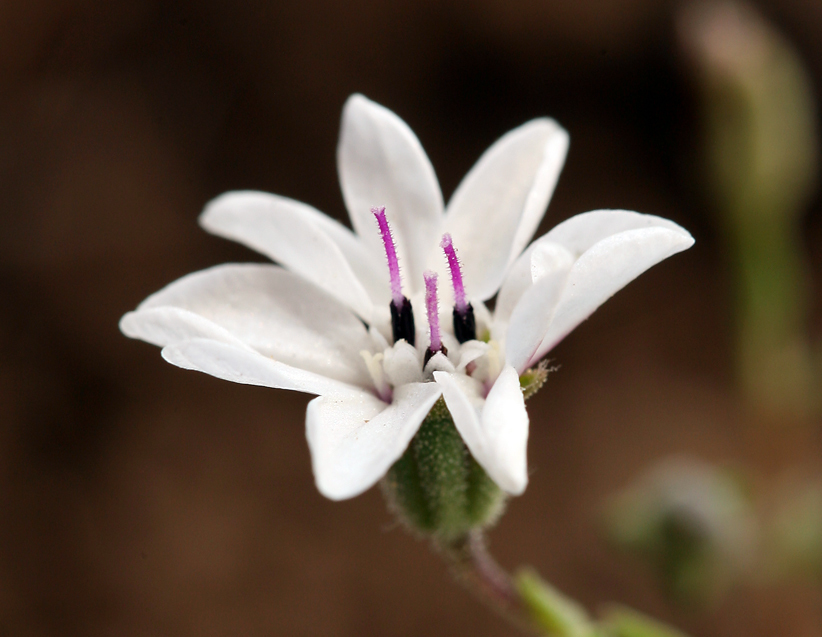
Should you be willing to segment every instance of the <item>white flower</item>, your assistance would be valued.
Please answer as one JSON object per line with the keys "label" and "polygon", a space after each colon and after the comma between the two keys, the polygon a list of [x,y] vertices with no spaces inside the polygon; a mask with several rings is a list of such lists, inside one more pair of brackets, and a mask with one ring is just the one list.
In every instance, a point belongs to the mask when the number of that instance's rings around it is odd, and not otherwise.
{"label": "white flower", "polygon": [[[538,226],[559,176],[568,147],[568,135],[551,119],[536,119],[506,134],[487,151],[465,177],[446,208],[434,171],[416,136],[394,113],[356,94],[345,103],[338,152],[340,181],[354,232],[307,205],[283,197],[256,192],[230,192],[209,203],[199,221],[208,232],[239,241],[281,265],[227,264],[185,276],[152,296],[120,321],[124,334],[161,346],[166,361],[231,381],[317,394],[307,408],[307,435],[318,490],[331,499],[351,498],[372,486],[403,453],[434,403],[442,395],[458,430],[474,457],[500,487],[511,494],[521,494],[527,483],[526,448],[529,424],[518,377],[611,295],[649,267],[694,243],[688,232],[668,220],[626,211],[607,210],[584,213],[560,224],[523,251]],[[403,272],[402,284],[416,315],[416,349],[403,339],[392,344],[391,293],[384,243],[370,208],[384,205]],[[453,336],[451,275],[439,244],[448,232],[460,258],[465,289],[476,314],[477,334],[486,339],[460,342]],[[424,298],[423,271],[440,273],[440,335],[448,353],[436,351],[425,366],[423,357],[430,337],[427,321]],[[499,291],[493,315],[483,304]]]}

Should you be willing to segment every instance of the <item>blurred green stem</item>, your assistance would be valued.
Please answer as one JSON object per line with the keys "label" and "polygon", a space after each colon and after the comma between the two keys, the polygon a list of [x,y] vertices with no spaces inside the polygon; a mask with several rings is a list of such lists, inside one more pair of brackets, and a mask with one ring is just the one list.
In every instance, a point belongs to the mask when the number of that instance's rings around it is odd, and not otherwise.
{"label": "blurred green stem", "polygon": [[600,623],[595,622],[581,605],[567,597],[543,580],[530,568],[521,569],[513,577],[503,569],[488,552],[485,536],[481,531],[473,531],[458,541],[438,545],[438,549],[451,567],[456,579],[482,601],[524,634],[548,637],[685,637],[683,634],[637,612],[620,606],[613,606]]}
{"label": "blurred green stem", "polygon": [[438,545],[439,551],[447,561],[455,578],[481,601],[495,611],[525,634],[540,634],[534,630],[511,577],[495,560],[488,551],[486,538],[482,532],[476,529],[460,540],[446,545]]}
{"label": "blurred green stem", "polygon": [[816,112],[810,80],[798,54],[788,40],[749,4],[732,0],[696,3],[681,10],[678,22],[680,43],[690,62],[701,93],[705,177],[725,234],[733,270],[738,380],[747,401],[774,416],[804,416],[816,409],[812,357],[807,335],[808,295],[810,278],[800,233],[800,220],[816,187],[818,164]]}
{"label": "blurred green stem", "polygon": [[813,370],[811,352],[806,333],[806,320],[808,304],[808,275],[797,227],[779,218],[765,217],[756,224],[738,224],[728,238],[735,270],[736,290],[737,373],[746,395],[752,403],[765,407],[772,413],[786,413],[802,416],[816,408],[813,387]]}

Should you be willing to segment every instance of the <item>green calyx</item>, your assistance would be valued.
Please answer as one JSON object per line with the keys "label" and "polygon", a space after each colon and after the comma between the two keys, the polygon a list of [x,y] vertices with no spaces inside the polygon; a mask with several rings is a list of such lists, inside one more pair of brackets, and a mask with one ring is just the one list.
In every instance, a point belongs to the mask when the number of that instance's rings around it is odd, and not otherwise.
{"label": "green calyx", "polygon": [[[391,509],[412,532],[432,538],[442,545],[451,545],[463,539],[472,531],[487,528],[497,521],[503,510],[507,496],[493,481],[473,457],[463,441],[442,398],[440,398],[428,414],[403,455],[391,468],[382,482],[382,489]],[[541,363],[522,374],[520,381],[525,399],[529,398],[543,386],[551,369],[547,364]]]}
{"label": "green calyx", "polygon": [[496,485],[469,452],[457,430],[442,398],[440,398],[429,413],[404,454],[391,468],[382,482],[383,492],[392,510],[411,530],[447,544],[463,538],[472,530],[490,526],[497,520],[504,507],[506,497],[504,492]]}
{"label": "green calyx", "polygon": [[544,360],[539,362],[536,366],[525,371],[520,377],[520,384],[524,395],[524,399],[527,400],[537,393],[544,385],[550,373],[558,370],[558,366],[550,366],[549,361]]}

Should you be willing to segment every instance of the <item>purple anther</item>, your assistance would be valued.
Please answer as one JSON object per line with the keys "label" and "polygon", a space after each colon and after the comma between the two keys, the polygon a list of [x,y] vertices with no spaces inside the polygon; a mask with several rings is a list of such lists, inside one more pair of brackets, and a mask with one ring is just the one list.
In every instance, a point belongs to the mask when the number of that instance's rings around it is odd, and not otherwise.
{"label": "purple anther", "polygon": [[467,301],[464,286],[460,264],[453,246],[452,238],[449,233],[444,233],[440,245],[446,254],[451,275],[454,292],[455,305],[453,309],[453,318],[454,334],[459,342],[463,343],[476,338],[476,329],[474,313],[472,305]]}
{"label": "purple anther", "polygon": [[437,274],[427,270],[423,275],[426,290],[425,297],[427,314],[430,332],[430,341],[429,352],[435,353],[443,349],[440,332],[437,291]]}
{"label": "purple anther", "polygon": [[460,264],[453,246],[451,234],[445,233],[442,238],[440,245],[444,251],[447,258],[452,280],[456,310],[459,314],[463,315],[467,312],[468,308]]}
{"label": "purple anther", "polygon": [[385,248],[389,271],[392,300],[394,305],[398,309],[402,308],[405,298],[402,292],[399,265],[395,245],[391,231],[386,218],[385,207],[375,207],[370,210],[375,216],[379,226]]}

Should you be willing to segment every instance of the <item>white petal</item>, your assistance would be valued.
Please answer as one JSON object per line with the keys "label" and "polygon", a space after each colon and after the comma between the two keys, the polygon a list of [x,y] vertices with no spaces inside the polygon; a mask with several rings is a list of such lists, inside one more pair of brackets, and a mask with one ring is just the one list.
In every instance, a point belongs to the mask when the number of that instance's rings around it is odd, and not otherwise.
{"label": "white petal", "polygon": [[423,286],[422,274],[428,254],[436,248],[443,210],[442,196],[434,170],[418,139],[407,125],[392,112],[360,95],[350,96],[344,107],[338,151],[338,168],[343,195],[354,228],[375,255],[384,255],[384,247],[370,208],[384,205],[396,241],[407,297]]}
{"label": "white petal", "polygon": [[517,372],[510,365],[505,367],[484,401],[480,398],[478,385],[470,377],[442,372],[435,372],[435,381],[442,386],[443,396],[457,428],[465,443],[477,461],[503,490],[514,495],[520,495],[527,485],[527,444],[529,423]]}
{"label": "white petal", "polygon": [[541,239],[536,242],[514,262],[501,288],[495,304],[493,338],[502,339],[515,307],[525,291],[531,287],[536,280],[552,272],[567,271],[573,263],[574,257],[566,248],[559,244],[546,240]]}
{"label": "white petal", "polygon": [[386,301],[385,303],[375,306],[372,315],[372,319],[369,323],[372,328],[379,332],[386,342],[393,339],[390,308],[389,306],[390,302]]}
{"label": "white petal", "polygon": [[693,243],[692,237],[677,226],[673,229],[659,226],[621,232],[596,243],[577,260],[572,268],[551,325],[537,352],[531,359],[532,365],[616,292],[653,265],[674,254],[690,247]]}
{"label": "white petal", "polygon": [[[461,345],[454,335],[448,331],[441,330],[440,337],[443,345],[447,351],[447,357],[454,365],[458,365],[460,361],[459,352]],[[440,325],[443,326],[448,325],[450,328],[453,323],[453,316],[451,312],[449,312],[446,323],[445,316],[441,314],[440,321]]]}
{"label": "white petal", "polygon": [[505,356],[507,363],[519,372],[525,371],[532,357],[540,345],[549,328],[568,278],[570,263],[565,266],[545,273],[521,296],[511,315],[505,338]]}
{"label": "white petal", "polygon": [[372,347],[373,351],[382,351],[388,348],[389,344],[387,340],[383,334],[377,329],[373,325],[369,327],[368,332],[371,339]]}
{"label": "white petal", "polygon": [[[277,266],[260,264],[228,264],[187,275],[146,299],[128,319],[126,327],[135,331],[136,336],[162,346],[172,344],[181,337],[188,339],[203,336],[227,340],[209,332],[171,330],[161,333],[152,327],[157,317],[145,311],[164,307],[179,308],[198,315],[223,329],[235,338],[261,353],[286,364],[358,385],[366,384],[368,379],[359,351],[370,347],[371,340],[362,322],[348,309],[324,292],[292,273]],[[135,330],[137,324],[144,324],[139,333]]]}
{"label": "white petal", "polygon": [[307,205],[293,200],[266,193],[247,191],[227,193],[211,201],[206,207],[200,218],[200,224],[211,233],[237,241],[260,252],[320,287],[356,312],[366,321],[371,321],[373,301],[389,303],[388,276],[381,278],[382,264],[368,255],[358,238],[340,224]]}
{"label": "white petal", "polygon": [[622,210],[597,210],[576,215],[557,225],[536,242],[547,241],[558,243],[566,247],[576,258],[598,242],[610,236],[629,230],[654,227],[665,228],[680,234],[687,239],[692,237],[684,228],[673,222],[657,216]]}
{"label": "white petal", "polygon": [[374,485],[402,455],[428,413],[441,394],[440,387],[435,383],[416,383],[398,388],[395,392],[392,404],[388,405],[366,393],[359,392],[320,397],[309,402],[306,416],[307,436],[316,483],[320,492],[330,499],[339,500],[354,497]]}
{"label": "white petal", "polygon": [[528,481],[527,464],[527,444],[529,428],[529,420],[517,371],[510,365],[505,367],[488,394],[482,414],[482,424],[488,443],[492,449],[495,472],[501,481],[500,486],[512,495],[519,495],[525,490]]}
{"label": "white petal", "polygon": [[170,363],[182,368],[203,372],[221,379],[237,383],[283,389],[322,395],[344,392],[360,391],[356,387],[318,374],[284,364],[266,357],[252,350],[217,341],[205,339],[193,339],[164,347],[161,355]]}
{"label": "white petal", "polygon": [[504,329],[515,306],[523,292],[534,282],[540,268],[544,271],[564,266],[569,260],[574,261],[584,252],[596,243],[610,236],[629,230],[657,227],[671,230],[690,240],[690,234],[675,223],[660,217],[622,210],[598,210],[577,215],[561,223],[531,244],[528,248],[512,265],[501,288],[496,302],[494,317],[495,323],[494,338],[501,338],[500,328]]}
{"label": "white petal", "polygon": [[467,447],[478,462],[490,473],[484,433],[482,429],[480,415],[485,402],[482,397],[483,389],[481,383],[471,377],[464,374],[438,371],[434,373],[434,380],[442,389],[442,394],[456,427]]}
{"label": "white petal", "polygon": [[568,134],[551,119],[537,119],[509,132],[487,150],[460,184],[448,205],[444,229],[450,233],[463,265],[466,288],[470,297],[485,300],[494,295],[502,282],[507,268],[527,244],[541,220],[554,189],[567,152]]}
{"label": "white petal", "polygon": [[192,312],[178,307],[163,306],[149,308],[125,314],[119,324],[120,330],[128,337],[138,339],[162,347],[169,344],[197,338],[203,338],[220,341],[242,347],[249,347],[224,328],[205,318]]}

